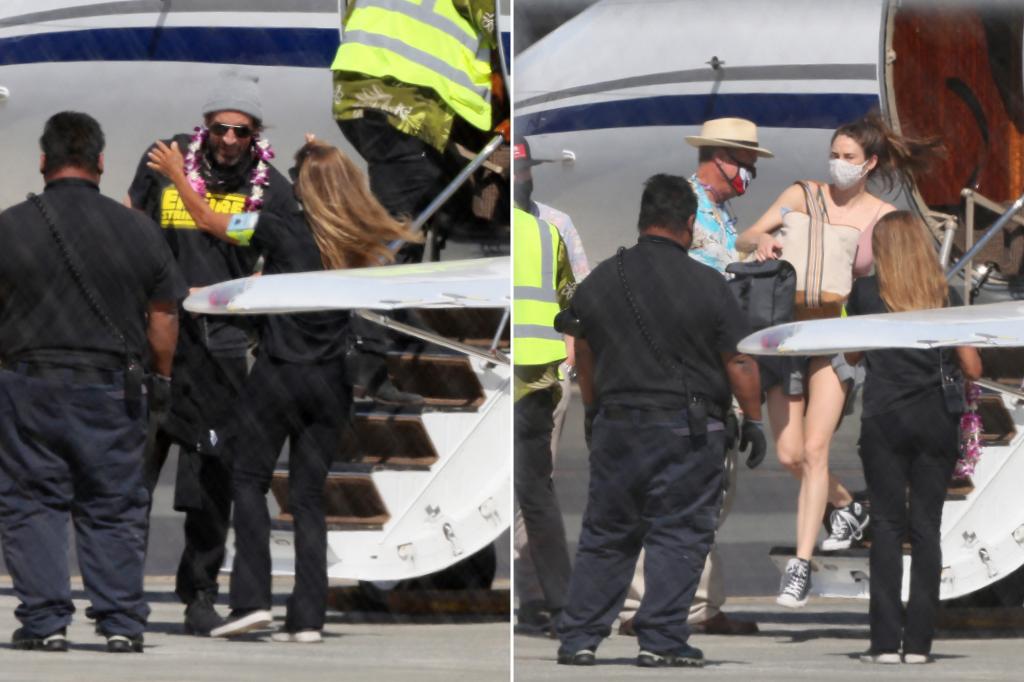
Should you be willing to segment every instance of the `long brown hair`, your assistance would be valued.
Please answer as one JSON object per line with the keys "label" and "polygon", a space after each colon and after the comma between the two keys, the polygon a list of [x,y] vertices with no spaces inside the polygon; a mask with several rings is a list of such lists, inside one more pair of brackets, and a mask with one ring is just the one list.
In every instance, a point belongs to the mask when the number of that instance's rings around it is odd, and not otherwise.
{"label": "long brown hair", "polygon": [[931,166],[933,162],[945,155],[945,150],[939,138],[913,138],[900,135],[891,129],[877,111],[872,111],[861,118],[838,128],[832,136],[832,142],[840,135],[849,137],[858,143],[864,151],[866,160],[875,155],[879,160],[868,176],[881,179],[885,191],[890,191],[903,173],[908,174],[912,179],[919,176]]}
{"label": "long brown hair", "polygon": [[296,154],[296,164],[299,170],[296,187],[314,238],[319,248],[324,266],[328,269],[337,269],[375,265],[394,261],[394,251],[387,246],[388,242],[399,240],[418,242],[422,237],[410,231],[408,221],[395,220],[369,190],[367,178],[351,159],[336,147],[317,141],[305,143]]}
{"label": "long brown hair", "polygon": [[926,227],[921,220],[908,211],[894,211],[880,218],[874,227],[872,237],[872,249],[881,298],[892,312],[944,307],[948,300],[948,285]]}

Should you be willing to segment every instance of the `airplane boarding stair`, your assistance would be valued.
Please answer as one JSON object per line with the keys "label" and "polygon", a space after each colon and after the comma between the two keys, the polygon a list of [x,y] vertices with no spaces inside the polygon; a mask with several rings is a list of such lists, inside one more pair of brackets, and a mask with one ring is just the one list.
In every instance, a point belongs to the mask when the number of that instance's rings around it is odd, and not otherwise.
{"label": "airplane boarding stair", "polygon": [[[395,348],[387,357],[389,375],[399,390],[419,393],[426,400],[422,408],[398,408],[357,400],[347,444],[336,456],[324,487],[328,532],[328,574],[330,578],[387,581],[407,579],[436,572],[487,548],[509,525],[511,459],[506,444],[510,438],[510,367],[390,332]],[[418,324],[441,336],[487,351],[502,320],[503,310],[487,308],[416,310]],[[280,510],[272,530],[272,568],[274,575],[294,575],[292,518],[288,510],[288,466],[283,457],[275,472],[271,488]],[[496,345],[499,351],[509,351],[508,324]],[[230,571],[232,538],[224,568]]]}

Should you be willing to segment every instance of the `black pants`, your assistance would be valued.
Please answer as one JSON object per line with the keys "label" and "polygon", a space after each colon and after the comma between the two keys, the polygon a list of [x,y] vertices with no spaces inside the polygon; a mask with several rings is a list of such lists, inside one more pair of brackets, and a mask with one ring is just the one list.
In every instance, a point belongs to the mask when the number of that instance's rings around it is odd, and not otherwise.
{"label": "black pants", "polygon": [[[199,593],[206,593],[215,601],[218,591],[217,577],[224,560],[227,535],[230,524],[231,500],[231,470],[225,460],[218,456],[198,453],[181,444],[175,488],[175,508],[185,512],[184,532],[185,544],[176,574],[176,594],[183,603],[190,604]],[[155,443],[147,452],[145,464],[145,476],[147,488],[152,496],[174,438],[162,430],[158,430]],[[182,504],[183,497],[187,502]]]}
{"label": "black pants", "polygon": [[293,591],[288,601],[285,630],[322,629],[325,617],[327,594],[326,531],[324,496],[325,480],[333,457],[338,453],[347,423],[351,397],[341,360],[317,366],[282,362],[263,356],[258,359],[246,383],[232,446],[234,453],[232,482],[236,552],[231,579],[230,603],[233,610],[270,609],[271,600],[270,518],[266,500],[275,465],[286,439],[290,439],[288,509],[294,517],[296,579]]}
{"label": "black pants", "polygon": [[528,539],[530,554],[548,609],[554,611],[564,608],[571,569],[563,521],[552,478],[551,438],[553,427],[553,413],[557,402],[556,387],[531,393],[518,400],[514,406],[514,490],[522,515]]}
{"label": "black pants", "polygon": [[367,110],[362,118],[337,121],[340,131],[366,161],[371,191],[392,215],[415,218],[445,186],[447,176],[442,155],[434,148],[416,137],[402,132],[391,126],[383,113]]}
{"label": "black pants", "polygon": [[71,600],[68,560],[68,519],[73,520],[80,568],[91,607],[86,611],[102,634],[139,635],[144,630],[149,611],[143,593],[146,517],[149,500],[142,474],[145,423],[141,406],[129,413],[124,397],[122,373],[114,370],[108,384],[88,384],[57,378],[41,378],[0,369],[0,527],[5,561],[20,603],[14,612],[28,634],[44,637],[68,625],[75,610]]}
{"label": "black pants", "polygon": [[634,620],[640,648],[657,653],[675,653],[686,645],[689,635],[687,616],[714,536],[721,504],[725,435],[720,422],[711,422],[706,439],[690,440],[686,414],[656,417],[642,411],[630,411],[610,419],[603,410],[595,417],[590,455],[590,479],[588,499],[570,585],[568,602],[559,624],[560,653],[573,653],[582,649],[596,649],[601,640],[610,634],[610,627],[622,607],[641,547],[646,551],[644,574],[646,590]]}
{"label": "black pants", "polygon": [[[206,593],[214,600],[218,592],[217,578],[225,557],[225,545],[230,524],[231,502],[231,469],[227,460],[219,454],[198,451],[198,445],[184,438],[183,433],[176,430],[173,434],[161,427],[147,451],[144,464],[146,485],[152,496],[172,444],[177,443],[180,447],[175,486],[174,509],[185,512],[184,532],[185,545],[176,574],[176,593],[183,603],[190,604],[199,593]],[[234,407],[228,397],[236,394],[247,373],[246,357],[209,357],[205,359],[208,375],[201,377],[182,377],[180,381],[203,382],[209,390],[213,381],[220,381],[220,392],[206,395],[194,390],[187,392],[209,424],[224,424]],[[217,428],[220,446],[232,437],[221,428]],[[209,449],[208,434],[204,446]],[[197,415],[191,421],[196,422],[201,418]],[[198,428],[193,428],[199,441]]]}
{"label": "black pants", "polygon": [[[941,564],[940,529],[942,509],[947,489],[958,454],[958,418],[946,411],[941,395],[937,395],[892,412],[863,419],[859,447],[871,504],[872,540],[870,555],[870,602],[871,650],[892,653],[901,649],[906,653],[929,654],[933,640],[935,614],[939,599]],[[903,564],[902,544],[909,518],[911,549],[910,595],[906,610],[905,627],[901,595]]]}

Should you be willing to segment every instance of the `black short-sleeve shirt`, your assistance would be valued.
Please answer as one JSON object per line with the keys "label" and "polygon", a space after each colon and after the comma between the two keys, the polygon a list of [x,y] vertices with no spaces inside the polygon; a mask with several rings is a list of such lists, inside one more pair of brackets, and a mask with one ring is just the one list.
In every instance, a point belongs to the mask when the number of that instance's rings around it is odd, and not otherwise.
{"label": "black short-sleeve shirt", "polygon": [[[958,367],[954,348],[938,349],[894,349],[865,351],[866,374],[864,387],[862,417],[869,417],[900,409],[928,397],[941,396],[940,358],[949,367]],[[880,295],[877,276],[868,276],[855,281],[846,305],[847,315],[877,314],[890,312]],[[958,306],[961,300],[956,291],[950,288],[950,303]]]}
{"label": "black short-sleeve shirt", "polygon": [[[130,353],[142,358],[146,348],[146,310],[151,301],[180,301],[187,293],[187,287],[157,226],[146,216],[100,194],[98,187],[87,180],[62,179],[49,183],[41,197],[98,300],[127,339]],[[0,214],[0,241],[5,247],[0,262],[0,354],[9,361],[37,351],[75,351],[123,357],[124,347],[91,309],[80,287],[76,284],[46,223],[36,206],[27,200]]]}
{"label": "black short-sleeve shirt", "polygon": [[[257,255],[252,249],[229,244],[198,229],[171,181],[158,172],[147,167],[148,151],[142,155],[128,193],[132,206],[145,212],[163,229],[165,237],[190,287],[200,287],[250,275],[255,267]],[[243,212],[246,198],[252,193],[251,172],[255,160],[247,157],[238,168],[226,178],[222,185],[208,184],[208,195],[214,210],[219,213],[231,214]],[[242,317],[219,317],[205,320],[210,351],[232,354],[243,353],[248,346],[247,323]],[[296,205],[291,184],[271,165],[269,169],[269,184],[264,187],[262,210],[284,212],[295,209]],[[176,142],[183,155],[192,139],[183,133],[163,142]]]}
{"label": "black short-sleeve shirt", "polygon": [[637,245],[624,252],[624,271],[634,298],[653,339],[677,368],[670,373],[656,358],[642,335],[621,284],[615,257],[603,261],[579,286],[570,305],[595,356],[595,385],[599,404],[672,410],[684,406],[685,394],[678,374],[679,363],[683,363],[689,392],[704,396],[724,408],[729,403],[731,392],[720,353],[736,352],[737,343],[749,332],[747,322],[720,272],[689,257],[685,248],[672,241],[661,237],[640,236]]}
{"label": "black short-sleeve shirt", "polygon": [[[265,316],[261,329],[261,352],[278,359],[298,363],[314,363],[336,359],[344,353],[349,313],[345,311],[304,313]],[[282,214],[268,211],[262,212],[252,235],[251,243],[266,259],[263,271],[266,275],[324,270],[321,254],[302,212],[295,210]]]}

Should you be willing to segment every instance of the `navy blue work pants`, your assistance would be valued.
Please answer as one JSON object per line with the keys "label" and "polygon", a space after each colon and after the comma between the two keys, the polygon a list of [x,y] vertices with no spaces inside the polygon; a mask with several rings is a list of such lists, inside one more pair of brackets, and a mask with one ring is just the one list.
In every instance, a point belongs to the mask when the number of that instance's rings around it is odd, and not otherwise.
{"label": "navy blue work pants", "polygon": [[558,625],[561,653],[573,653],[582,649],[595,649],[603,638],[610,634],[611,626],[623,604],[641,547],[646,551],[644,578],[647,588],[633,623],[641,649],[661,654],[678,652],[689,639],[687,616],[709,550],[713,542],[721,502],[725,436],[720,423],[711,421],[706,439],[690,439],[685,413],[657,416],[634,409],[610,419],[603,409],[594,419],[590,463],[589,493],[566,606]]}
{"label": "navy blue work pants", "polygon": [[[859,446],[871,507],[872,541],[870,553],[870,605],[871,649],[880,652],[930,653],[935,627],[934,622],[939,600],[941,569],[940,531],[942,508],[959,450],[958,417],[947,412],[941,395],[934,396],[895,411],[863,419]],[[901,598],[903,567],[902,543],[909,522],[911,547],[910,593],[905,615]]]}
{"label": "navy blue work pants", "polygon": [[571,569],[563,521],[552,478],[553,468],[551,449],[554,410],[558,401],[557,386],[542,390],[535,391],[519,399],[514,406],[514,488],[525,526],[530,554],[544,596],[547,609],[554,612],[561,610],[565,604]]}
{"label": "navy blue work pants", "polygon": [[339,453],[349,417],[351,394],[341,360],[322,364],[300,364],[281,362],[265,356],[258,358],[246,382],[234,433],[232,483],[236,550],[231,577],[230,604],[233,610],[270,609],[271,601],[270,518],[266,498],[277,461],[286,440],[290,440],[288,510],[294,517],[295,584],[287,605],[285,630],[321,629],[324,625],[327,598],[326,531],[324,488],[331,461]]}
{"label": "navy blue work pants", "polygon": [[69,372],[66,378],[39,378],[8,370],[0,370],[0,523],[5,561],[21,604],[14,611],[27,633],[44,637],[68,625],[75,609],[71,600],[68,560],[68,518],[74,521],[79,566],[91,606],[87,612],[102,633],[133,636],[143,633],[149,612],[143,590],[146,525],[149,496],[143,480],[142,460],[146,431],[141,405],[130,414],[124,398],[122,376],[115,370],[108,385],[76,383]]}

